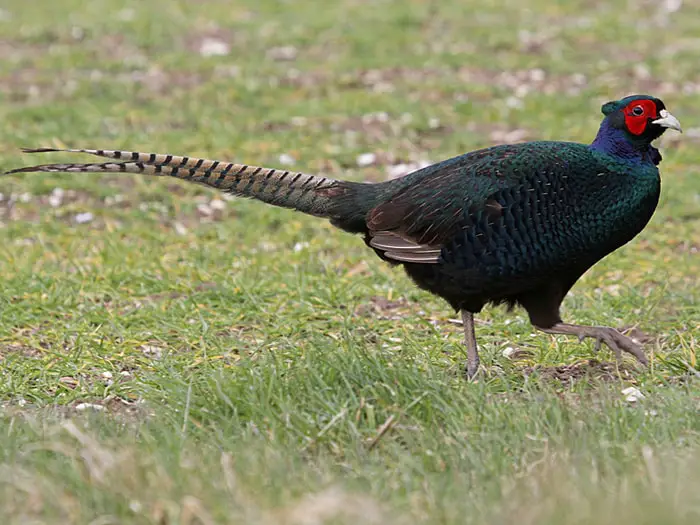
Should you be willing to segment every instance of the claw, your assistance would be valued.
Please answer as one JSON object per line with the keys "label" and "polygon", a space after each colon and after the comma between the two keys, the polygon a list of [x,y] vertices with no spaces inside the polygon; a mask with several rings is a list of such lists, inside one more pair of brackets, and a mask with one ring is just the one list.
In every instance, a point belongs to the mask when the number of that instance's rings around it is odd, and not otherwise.
{"label": "claw", "polygon": [[[602,338],[597,338],[594,345],[594,350],[597,354],[601,349],[601,347],[603,342]],[[582,339],[579,335],[579,342],[582,342]]]}
{"label": "claw", "polygon": [[616,359],[618,362],[622,361],[622,352],[618,345],[614,343],[609,345],[608,344],[609,348],[611,348],[615,355]]}
{"label": "claw", "polygon": [[479,368],[479,361],[475,361],[477,362],[468,362],[465,370],[467,379],[472,380],[474,379],[478,372]]}
{"label": "claw", "polygon": [[599,351],[603,342],[615,353],[617,360],[622,360],[622,351],[629,353],[638,359],[638,361],[644,365],[649,364],[643,351],[643,347],[613,328],[606,327],[584,326],[559,323],[555,325],[547,328],[537,327],[544,332],[555,334],[576,335],[580,342],[589,337],[595,339],[595,351]]}

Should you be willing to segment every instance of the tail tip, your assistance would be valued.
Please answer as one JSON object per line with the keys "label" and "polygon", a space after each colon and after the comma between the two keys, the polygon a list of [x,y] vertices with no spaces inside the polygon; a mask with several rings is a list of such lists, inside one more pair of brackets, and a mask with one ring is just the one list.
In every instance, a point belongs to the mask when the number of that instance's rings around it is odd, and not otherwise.
{"label": "tail tip", "polygon": [[25,167],[21,168],[17,168],[9,170],[3,172],[2,175],[9,175],[17,173],[36,171],[33,169],[28,167]]}
{"label": "tail tip", "polygon": [[[24,153],[37,153],[58,152],[62,151],[61,149],[46,147],[35,148],[31,148],[21,147],[20,150]],[[1,175],[9,175],[17,173],[30,172],[37,171],[35,167],[25,167],[21,168],[17,168],[10,170],[4,171]]]}
{"label": "tail tip", "polygon": [[22,147],[21,150],[24,153],[36,153],[57,152],[62,150],[55,148],[40,147],[42,148],[28,148]]}

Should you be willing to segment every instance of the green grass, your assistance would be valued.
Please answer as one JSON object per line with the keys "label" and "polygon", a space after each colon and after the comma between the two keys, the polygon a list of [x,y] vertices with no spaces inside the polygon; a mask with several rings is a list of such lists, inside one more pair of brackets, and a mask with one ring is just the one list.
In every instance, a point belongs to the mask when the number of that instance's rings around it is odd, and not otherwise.
{"label": "green grass", "polygon": [[[245,523],[696,524],[700,515],[700,387],[700,318],[699,105],[700,7],[686,1],[676,13],[664,13],[663,3],[504,1],[226,1],[4,0],[0,19],[0,171],[37,161],[17,153],[20,146],[66,145],[171,152],[280,167],[282,154],[293,157],[297,169],[357,180],[382,180],[391,164],[436,160],[512,138],[590,141],[600,121],[600,104],[636,91],[660,96],[684,125],[685,135],[663,137],[663,193],[660,208],[639,238],[593,267],[574,288],[563,305],[567,321],[642,329],[652,366],[644,371],[627,361],[618,367],[608,349],[594,356],[591,343],[533,333],[523,313],[492,309],[480,314],[477,332],[486,372],[477,384],[464,382],[460,327],[449,322],[454,312],[369,253],[360,241],[317,219],[243,200],[224,199],[204,188],[131,176],[41,175],[2,178],[0,208],[0,515],[1,523]],[[226,55],[203,57],[200,50],[207,38],[225,44]],[[646,396],[632,403],[621,392],[634,385]],[[356,158],[374,152],[379,162],[359,168]],[[48,155],[41,162],[67,158]]]}

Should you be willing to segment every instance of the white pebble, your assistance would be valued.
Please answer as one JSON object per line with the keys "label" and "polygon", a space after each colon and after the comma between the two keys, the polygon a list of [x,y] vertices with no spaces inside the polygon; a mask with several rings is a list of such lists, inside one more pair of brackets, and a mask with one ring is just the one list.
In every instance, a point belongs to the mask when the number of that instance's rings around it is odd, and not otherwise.
{"label": "white pebble", "polygon": [[56,207],[60,206],[63,200],[64,192],[63,188],[56,187],[52,192],[48,200],[51,207]]}
{"label": "white pebble", "polygon": [[287,154],[281,154],[279,157],[279,163],[283,165],[291,165],[295,164],[295,160],[291,155]]}
{"label": "white pebble", "polygon": [[505,102],[506,106],[512,109],[521,109],[525,106],[524,105],[523,101],[516,97],[512,96],[511,96],[507,98]]}
{"label": "white pebble", "polygon": [[210,201],[209,206],[212,210],[216,210],[220,211],[225,209],[226,207],[226,203],[222,200],[218,198],[215,198]]}
{"label": "white pebble", "polygon": [[84,212],[76,215],[74,219],[76,223],[81,224],[87,223],[92,221],[94,219],[94,215],[90,212]]}
{"label": "white pebble", "polygon": [[510,347],[506,347],[502,352],[502,355],[507,358],[510,358],[516,351],[514,348],[509,346]]}
{"label": "white pebble", "polygon": [[530,79],[534,82],[540,82],[544,81],[545,77],[545,71],[541,69],[537,68],[529,71]]}
{"label": "white pebble", "polygon": [[387,175],[389,179],[393,179],[407,174],[412,171],[412,165],[403,163],[399,163],[401,164],[390,165],[386,167]]}
{"label": "white pebble", "polygon": [[142,345],[141,349],[146,356],[152,357],[156,359],[160,359],[163,353],[163,349],[159,347],[151,345]]}
{"label": "white pebble", "polygon": [[80,411],[84,411],[90,409],[97,411],[105,411],[105,406],[89,403],[79,403],[79,404],[75,406],[75,410]]}
{"label": "white pebble", "polygon": [[364,153],[357,156],[356,162],[359,167],[365,167],[374,164],[376,161],[376,154],[372,153]]}
{"label": "white pebble", "polygon": [[298,53],[297,49],[293,46],[281,46],[272,48],[267,51],[267,57],[275,61],[291,61],[296,59]]}
{"label": "white pebble", "polygon": [[301,116],[295,116],[290,118],[290,123],[295,126],[299,127],[307,125],[308,121],[309,120],[305,117]]}
{"label": "white pebble", "polygon": [[683,0],[666,0],[662,4],[664,10],[668,13],[672,13],[676,12],[681,8],[683,4]]}
{"label": "white pebble", "polygon": [[211,215],[213,211],[212,209],[208,204],[204,203],[198,203],[197,208],[198,212],[202,215],[207,216]]}
{"label": "white pebble", "polygon": [[362,122],[368,124],[374,122],[389,122],[389,114],[386,112],[374,112],[366,114],[361,117]]}
{"label": "white pebble", "polygon": [[420,161],[408,163],[401,163],[393,165],[386,166],[386,172],[389,179],[393,179],[405,175],[423,168],[431,164],[431,162],[426,160],[420,160]]}
{"label": "white pebble", "polygon": [[636,387],[629,387],[624,389],[620,392],[625,396],[625,400],[632,403],[640,400],[645,397],[643,393]]}
{"label": "white pebble", "polygon": [[188,233],[188,229],[180,222],[177,221],[172,224],[177,234],[183,236],[187,234]]}
{"label": "white pebble", "polygon": [[218,56],[225,56],[229,54],[230,48],[228,44],[222,40],[213,38],[206,38],[202,40],[199,49],[199,54],[205,57]]}

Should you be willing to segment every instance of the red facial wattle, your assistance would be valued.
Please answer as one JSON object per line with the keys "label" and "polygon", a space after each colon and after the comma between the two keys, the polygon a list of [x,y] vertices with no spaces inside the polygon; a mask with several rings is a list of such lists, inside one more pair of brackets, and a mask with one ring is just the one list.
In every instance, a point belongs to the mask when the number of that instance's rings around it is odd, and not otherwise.
{"label": "red facial wattle", "polygon": [[654,101],[646,99],[634,101],[624,108],[625,124],[630,133],[637,135],[641,135],[645,130],[648,122],[658,118],[658,114],[656,105]]}

